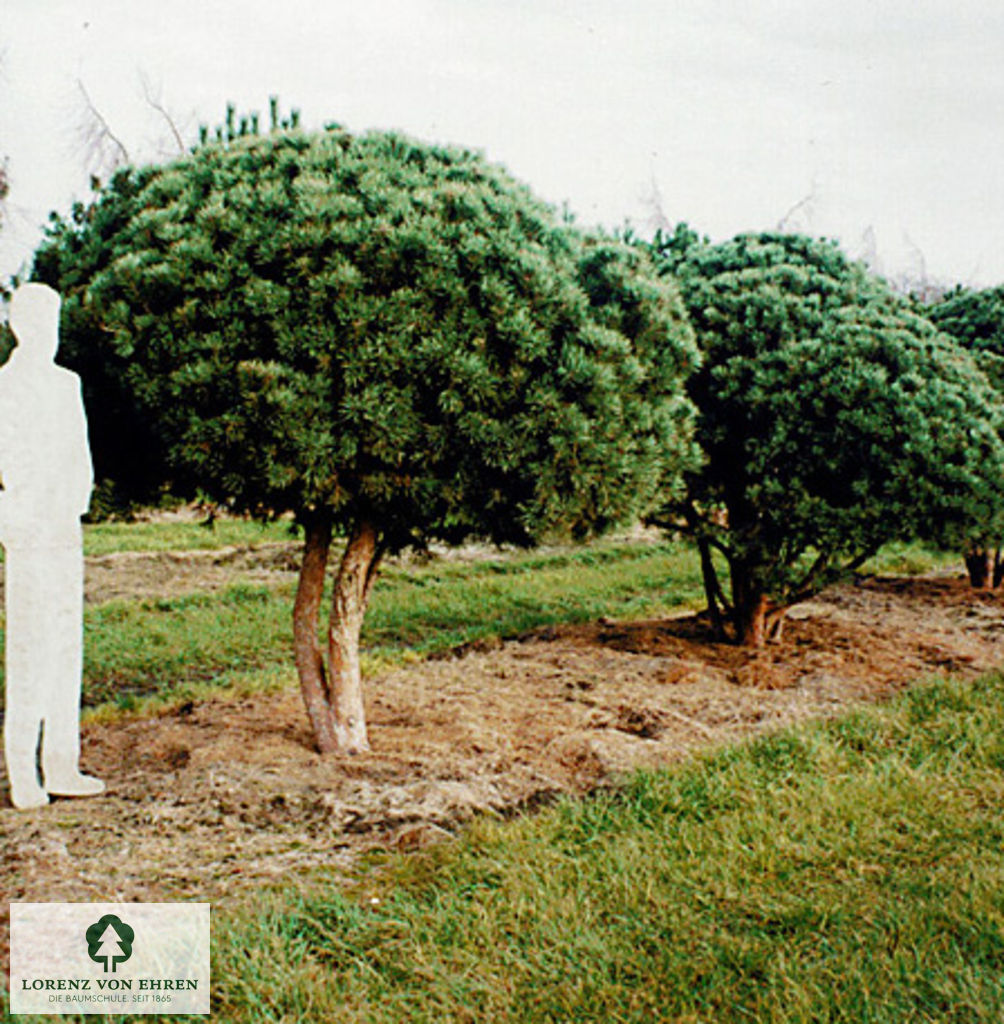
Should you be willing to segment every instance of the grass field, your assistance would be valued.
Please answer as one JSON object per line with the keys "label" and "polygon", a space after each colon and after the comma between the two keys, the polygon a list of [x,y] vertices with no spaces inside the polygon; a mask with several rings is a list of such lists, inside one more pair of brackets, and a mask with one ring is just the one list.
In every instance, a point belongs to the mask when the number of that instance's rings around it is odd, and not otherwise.
{"label": "grass field", "polygon": [[671,772],[639,775],[618,791],[561,805],[516,823],[482,821],[457,842],[420,855],[386,857],[361,875],[352,890],[318,889],[306,894],[281,894],[217,931],[216,990],[220,1014],[226,1020],[453,1021],[696,1021],[999,1022],[1004,1014],[1004,682],[1000,677],[969,685],[946,683],[918,688],[890,705],[733,747]]}
{"label": "grass field", "polygon": [[[1004,1017],[1004,681],[998,676],[970,684],[947,682],[916,688],[890,704],[719,750],[671,770],[635,775],[619,787],[512,820],[479,819],[455,840],[420,853],[376,855],[357,867],[350,881],[302,880],[298,887],[255,893],[254,903],[214,914],[214,1019],[226,1021],[703,1021],[990,1022]],[[510,635],[554,622],[651,616],[699,603],[700,586],[694,554],[684,544],[601,542],[587,547],[386,567],[363,634],[369,666],[427,656],[485,636]],[[291,588],[236,585],[216,593],[106,604],[88,609],[87,699],[127,708],[143,693],[169,700],[203,688],[294,684],[288,661]],[[945,557],[907,546],[886,550],[869,569],[884,572],[918,571],[944,564]],[[177,550],[186,536],[142,523],[122,546],[132,550]],[[229,534],[196,534],[207,546],[257,542],[241,523]],[[97,527],[87,531],[90,551],[114,542]]]}
{"label": "grass field", "polygon": [[132,522],[110,521],[84,525],[85,555],[98,556],[119,552],[150,552],[208,550],[243,544],[258,544],[266,542],[287,541],[296,536],[289,521],[283,520],[265,524],[239,518],[220,517],[209,523],[205,520],[185,518]]}
{"label": "grass field", "polygon": [[214,914],[213,1019],[231,1022],[568,1022],[839,1022],[871,1024],[1000,1022],[1004,1010],[1004,678],[995,677],[968,684],[945,682],[915,688],[890,704],[718,750],[676,769],[636,775],[620,787],[510,821],[480,819],[456,840],[418,853],[377,855],[357,869],[353,881],[261,892],[242,911]]}
{"label": "grass field", "polygon": [[[584,547],[505,555],[476,561],[435,560],[425,565],[386,565],[375,589],[363,630],[364,670],[420,658],[488,637],[510,636],[553,623],[586,621],[602,617],[654,617],[674,608],[695,606],[701,591],[697,562],[688,546],[678,542],[631,543],[603,541]],[[129,709],[140,696],[177,697],[229,685],[252,686],[289,675],[292,655],[291,615],[293,583],[274,588],[239,583],[216,593],[194,593],[172,598],[112,602],[87,609],[84,700],[89,706],[108,702]]]}
{"label": "grass field", "polygon": [[[683,541],[637,542],[602,540],[583,546],[501,554],[477,560],[433,560],[426,564],[387,564],[382,571],[362,630],[364,672],[421,658],[494,637],[509,637],[551,624],[610,618],[648,618],[703,604],[698,562],[692,547]],[[159,701],[186,697],[221,688],[252,689],[291,683],[291,612],[294,588],[292,583],[277,587],[237,584],[215,593],[193,593],[171,598],[111,602],[86,610],[84,703],[131,709],[143,698]],[[198,523],[99,524],[86,529],[88,552],[190,550],[289,539],[289,525],[222,520],[210,530]],[[868,568],[884,572],[916,572],[943,564],[951,557],[913,545],[895,545],[884,550]]]}

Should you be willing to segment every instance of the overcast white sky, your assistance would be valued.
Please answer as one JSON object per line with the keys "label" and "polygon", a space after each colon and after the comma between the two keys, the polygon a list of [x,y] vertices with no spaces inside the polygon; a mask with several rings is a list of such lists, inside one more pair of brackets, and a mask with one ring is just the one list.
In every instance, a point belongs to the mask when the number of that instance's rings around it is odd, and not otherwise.
{"label": "overcast white sky", "polygon": [[853,256],[862,254],[865,229],[872,228],[885,273],[919,272],[922,257],[930,277],[981,285],[1004,282],[1004,4],[991,0],[281,0],[0,0],[0,155],[8,155],[12,189],[0,242],[0,275],[7,277],[30,254],[47,213],[86,195],[88,175],[78,131],[83,110],[78,78],[133,158],[153,156],[164,127],[143,97],[142,74],[193,139],[199,122],[220,123],[227,100],[265,113],[270,93],[301,109],[306,127],[336,119],[351,129],[397,128],[419,138],[478,147],[555,205],[566,201],[582,224],[649,226],[656,198],[669,223],[685,220],[717,240],[747,229],[773,228],[804,198],[785,226],[839,239]]}

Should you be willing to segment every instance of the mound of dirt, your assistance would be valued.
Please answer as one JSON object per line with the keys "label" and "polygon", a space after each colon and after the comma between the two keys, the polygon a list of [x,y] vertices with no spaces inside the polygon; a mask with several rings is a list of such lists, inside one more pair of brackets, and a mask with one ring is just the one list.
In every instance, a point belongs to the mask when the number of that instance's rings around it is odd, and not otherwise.
{"label": "mound of dirt", "polygon": [[83,738],[83,763],[107,779],[108,795],[87,801],[62,800],[33,813],[0,807],[0,887],[7,900],[230,900],[265,882],[288,880],[313,867],[344,868],[360,851],[376,844],[411,848],[446,837],[474,813],[509,814],[564,792],[583,792],[635,767],[666,765],[695,750],[886,696],[910,682],[935,674],[976,675],[1001,665],[1004,654],[1004,598],[970,590],[963,579],[935,576],[915,579],[867,579],[833,589],[792,611],[782,640],[757,653],[713,642],[701,617],[553,627],[483,650],[392,671],[366,682],[372,753],[352,758],[322,758],[314,752],[304,709],[296,690],[237,700],[216,699],[182,705],[168,714],[88,727]]}

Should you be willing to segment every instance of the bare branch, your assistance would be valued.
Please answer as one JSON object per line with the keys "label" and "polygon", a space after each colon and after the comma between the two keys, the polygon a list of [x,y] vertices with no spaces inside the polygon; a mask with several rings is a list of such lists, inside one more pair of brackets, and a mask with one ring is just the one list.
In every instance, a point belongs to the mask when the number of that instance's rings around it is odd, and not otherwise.
{"label": "bare branch", "polygon": [[663,197],[654,173],[651,176],[648,192],[642,198],[642,203],[647,208],[646,226],[654,232],[660,231],[665,233],[672,231],[672,226],[666,214]]}
{"label": "bare branch", "polygon": [[807,219],[811,223],[812,215],[812,208],[818,197],[819,188],[815,179],[813,179],[809,192],[790,207],[780,219],[776,226],[776,231],[781,232],[788,230],[788,224],[799,212],[804,211],[808,214]]}
{"label": "bare branch", "polygon": [[6,216],[6,207],[5,202],[6,198],[9,193],[9,176],[7,171],[8,161],[6,156],[0,164],[0,226],[3,226]]}
{"label": "bare branch", "polygon": [[103,167],[108,163],[107,148],[110,144],[118,153],[117,157],[113,156],[110,162],[112,167],[131,162],[128,150],[112,129],[91,98],[82,80],[78,78],[76,84],[85,104],[87,119],[81,126],[79,132],[81,142],[84,149],[85,159],[89,164]]}
{"label": "bare branch", "polygon": [[822,554],[816,561],[813,567],[789,596],[785,608],[809,599],[819,592],[822,587],[856,571],[876,553],[878,546],[872,546],[860,552],[850,561],[834,569],[826,567]]}
{"label": "bare branch", "polygon": [[[4,202],[9,194],[10,186],[10,180],[8,166],[8,157],[4,155],[0,161],[0,224],[4,219],[2,215],[5,211]],[[6,78],[6,74],[3,70],[3,65],[6,54],[6,49],[0,49],[0,77]]]}
{"label": "bare branch", "polygon": [[904,231],[902,235],[904,243],[910,251],[912,265],[907,272],[912,279],[922,284],[927,284],[929,279],[926,256],[922,249],[915,243],[908,233]]}
{"label": "bare branch", "polygon": [[873,225],[869,224],[864,230],[862,234],[859,253],[858,257],[871,272],[879,276],[883,276],[882,263],[878,253],[878,247],[877,236]]}
{"label": "bare branch", "polygon": [[145,72],[141,70],[139,74],[141,86],[143,90],[144,97],[149,106],[159,114],[166,122],[177,146],[178,153],[183,155],[186,151],[185,143],[175,121],[163,104],[159,92],[155,94],[149,78]]}

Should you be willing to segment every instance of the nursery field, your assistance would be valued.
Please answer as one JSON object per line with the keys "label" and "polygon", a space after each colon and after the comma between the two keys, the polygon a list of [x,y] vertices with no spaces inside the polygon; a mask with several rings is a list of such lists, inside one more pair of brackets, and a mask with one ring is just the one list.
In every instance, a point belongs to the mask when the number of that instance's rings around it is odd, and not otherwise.
{"label": "nursery field", "polygon": [[586,545],[521,552],[472,547],[392,560],[382,572],[362,634],[372,752],[351,758],[317,756],[291,664],[290,614],[300,547],[286,526],[221,521],[213,530],[182,519],[88,528],[83,764],[107,779],[108,796],[22,813],[0,806],[0,889],[8,900],[212,900],[214,910],[216,1006],[224,1020],[997,1020],[1004,1005],[999,804],[1004,690],[991,673],[1004,663],[1004,602],[998,594],[970,590],[956,561],[915,548],[888,548],[855,579],[793,609],[781,639],[758,652],[714,642],[702,617],[700,569],[690,546],[641,531]]}

